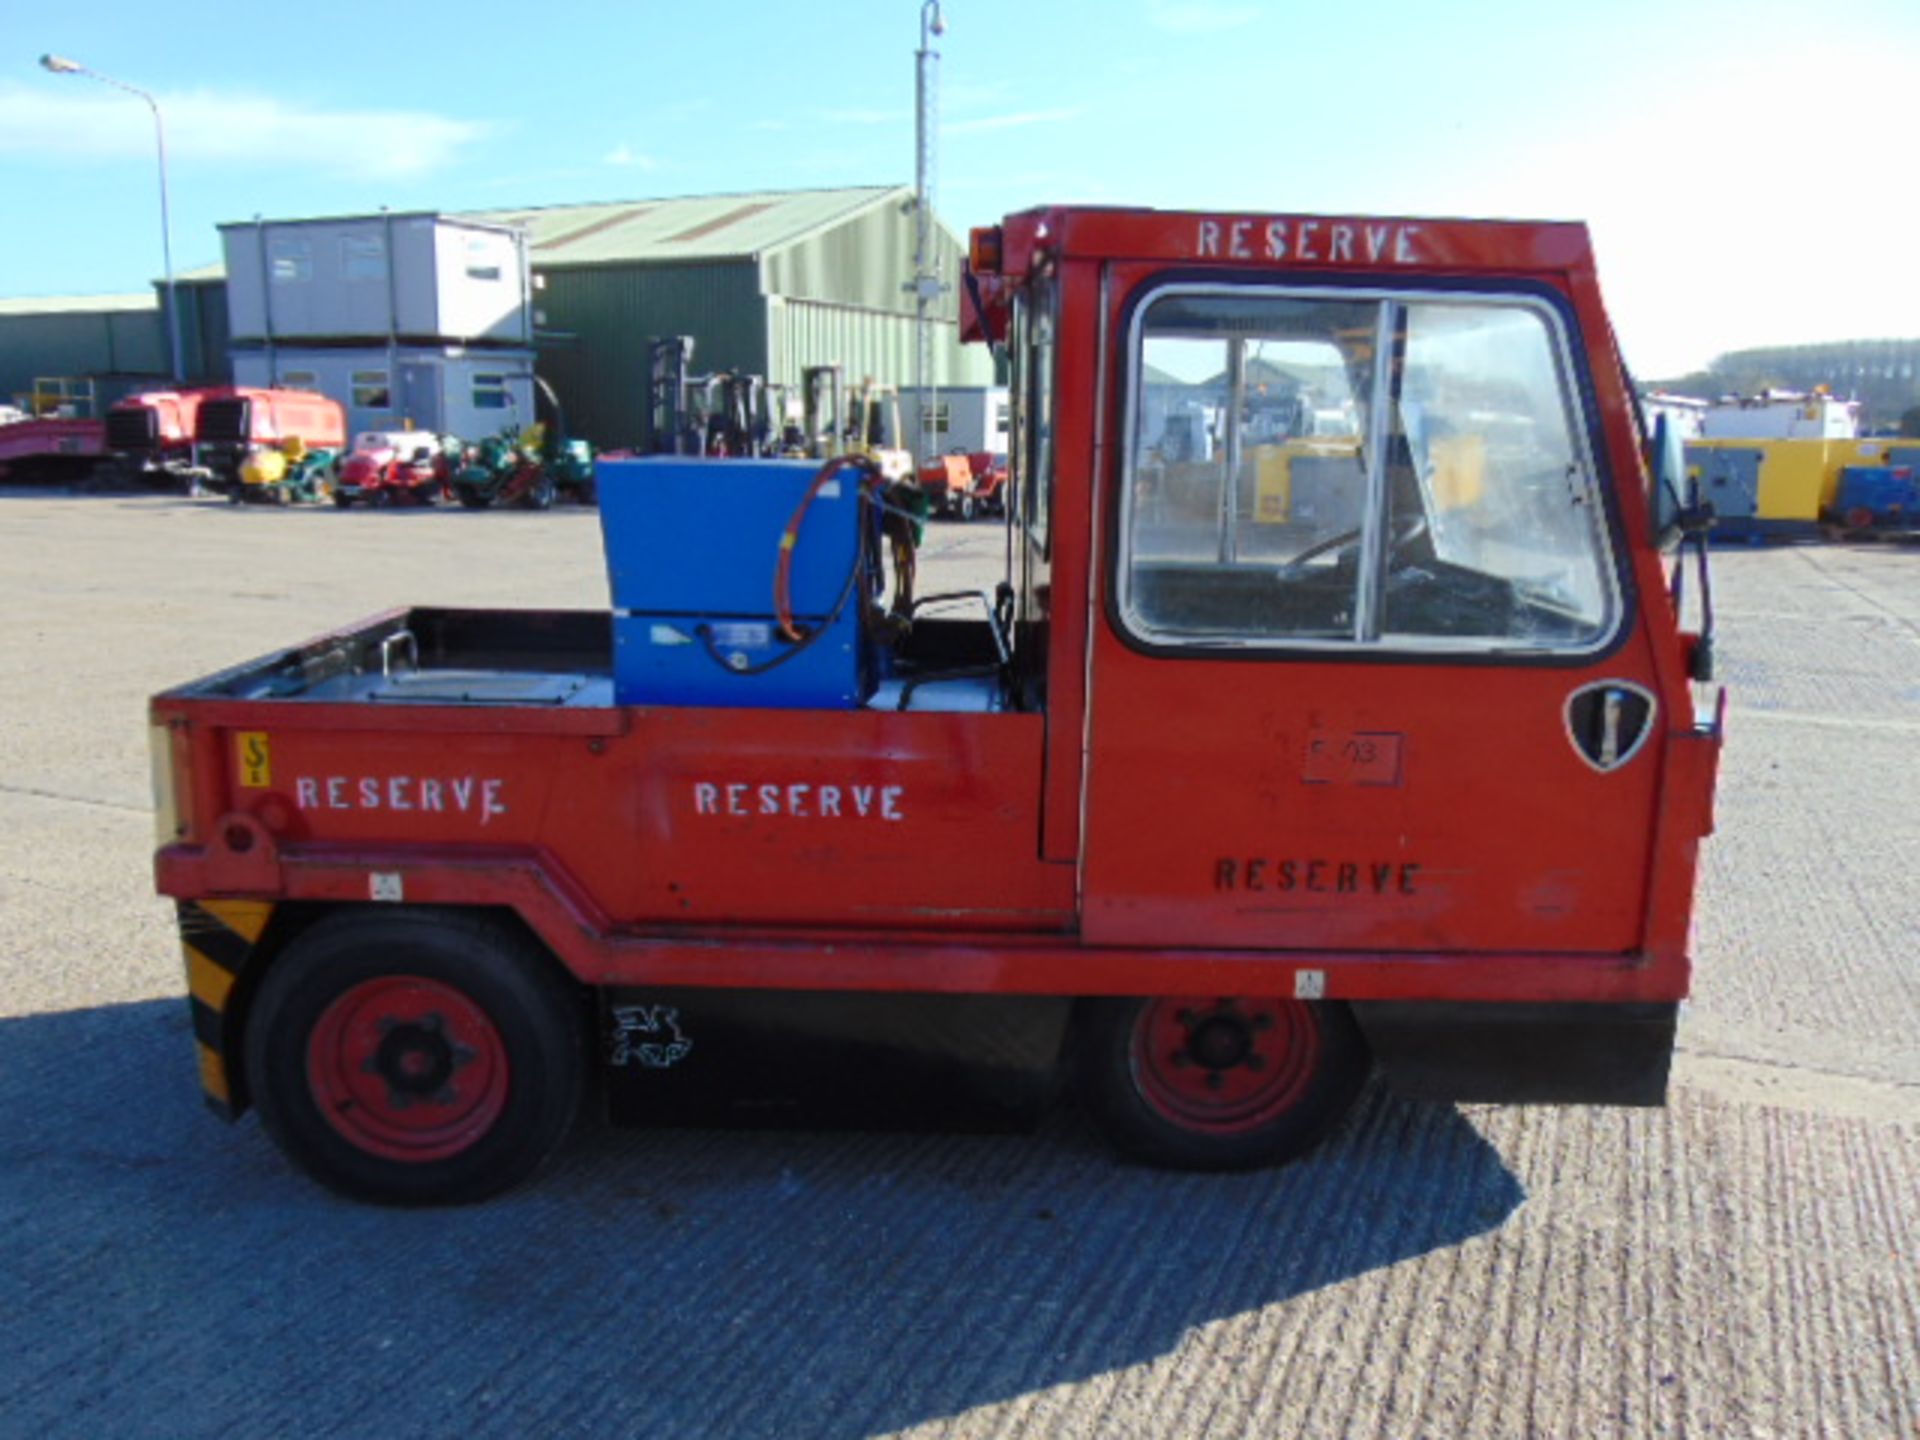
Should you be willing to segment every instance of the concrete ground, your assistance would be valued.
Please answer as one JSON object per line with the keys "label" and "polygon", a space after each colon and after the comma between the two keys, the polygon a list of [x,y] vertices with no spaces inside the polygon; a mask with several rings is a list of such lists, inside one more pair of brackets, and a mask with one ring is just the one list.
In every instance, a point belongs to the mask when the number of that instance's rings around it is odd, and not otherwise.
{"label": "concrete ground", "polygon": [[[394,603],[601,606],[606,598],[593,515],[280,512],[169,498],[0,493],[0,1315],[0,1435],[385,1435],[1496,1436],[1915,1436],[1920,1423],[1920,549],[1870,545],[1726,551],[1714,557],[1732,726],[1701,892],[1697,977],[1669,1108],[1657,1112],[1428,1106],[1372,1095],[1323,1152],[1280,1171],[1219,1179],[1120,1166],[1071,1112],[1029,1138],[582,1130],[534,1187],[477,1210],[399,1214],[335,1201],[288,1170],[252,1119],[229,1129],[200,1109],[170,907],[152,896],[144,700],[152,691]],[[934,527],[929,572],[975,573],[1000,544],[993,527]]]}

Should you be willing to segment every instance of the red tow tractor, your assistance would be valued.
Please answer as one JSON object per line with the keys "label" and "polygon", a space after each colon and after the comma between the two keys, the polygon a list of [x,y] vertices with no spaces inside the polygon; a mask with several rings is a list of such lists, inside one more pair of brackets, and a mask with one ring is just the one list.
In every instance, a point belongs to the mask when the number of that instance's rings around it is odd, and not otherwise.
{"label": "red tow tractor", "polygon": [[[350,1195],[396,1204],[477,1200],[531,1175],[593,1092],[625,1119],[943,1121],[964,1097],[997,1124],[1029,1119],[1063,1065],[1118,1146],[1153,1163],[1224,1169],[1296,1157],[1338,1121],[1371,1069],[1402,1092],[1479,1101],[1660,1104],[1689,973],[1688,934],[1699,843],[1710,830],[1722,707],[1695,708],[1711,643],[1682,629],[1674,541],[1705,555],[1699,516],[1667,507],[1681,457],[1644,437],[1580,225],[1047,208],[975,233],[962,303],[1012,363],[1010,571],[995,595],[875,598],[882,548],[911,542],[873,463],[644,458],[599,466],[613,613],[419,609],[388,612],[159,695],[152,703],[161,892],[177,899],[203,1088],[223,1116],[258,1107],[270,1135],[312,1176]],[[1351,435],[1298,434],[1310,415],[1352,417]]]}

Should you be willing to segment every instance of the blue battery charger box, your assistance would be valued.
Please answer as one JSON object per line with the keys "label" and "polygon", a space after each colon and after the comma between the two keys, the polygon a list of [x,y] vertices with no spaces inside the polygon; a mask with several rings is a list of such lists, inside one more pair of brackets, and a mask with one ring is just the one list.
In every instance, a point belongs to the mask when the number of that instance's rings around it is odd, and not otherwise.
{"label": "blue battery charger box", "polygon": [[863,511],[854,472],[827,481],[809,508],[791,558],[790,595],[795,625],[818,638],[801,647],[782,635],[773,609],[780,536],[819,471],[816,462],[661,456],[600,461],[596,466],[601,522],[613,608],[615,700],[619,704],[773,708],[858,708],[874,689],[875,658],[862,621],[863,598],[856,588]]}

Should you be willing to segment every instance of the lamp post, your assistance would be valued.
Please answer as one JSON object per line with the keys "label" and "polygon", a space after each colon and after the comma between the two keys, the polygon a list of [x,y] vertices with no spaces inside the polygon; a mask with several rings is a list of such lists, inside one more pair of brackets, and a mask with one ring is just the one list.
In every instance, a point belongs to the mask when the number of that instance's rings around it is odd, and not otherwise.
{"label": "lamp post", "polygon": [[40,59],[41,66],[51,73],[84,76],[136,96],[147,104],[153,116],[158,153],[160,205],[172,379],[178,384],[184,379],[184,371],[179,316],[172,263],[165,138],[160,108],[154,96],[142,89],[94,71],[71,59],[46,53]]}
{"label": "lamp post", "polygon": [[924,0],[920,8],[920,45],[916,55],[916,162],[915,275],[907,287],[916,300],[915,385],[919,417],[919,440],[914,458],[917,467],[929,459],[929,441],[937,397],[933,383],[933,340],[930,308],[947,288],[933,268],[932,196],[934,183],[936,87],[939,55],[932,42],[946,31],[939,0]]}

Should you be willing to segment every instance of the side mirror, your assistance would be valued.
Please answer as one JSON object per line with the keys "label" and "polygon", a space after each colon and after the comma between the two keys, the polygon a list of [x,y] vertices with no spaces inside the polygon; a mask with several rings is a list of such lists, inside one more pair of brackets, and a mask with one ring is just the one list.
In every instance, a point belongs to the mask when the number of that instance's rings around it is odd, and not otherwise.
{"label": "side mirror", "polygon": [[1673,551],[1689,536],[1704,537],[1715,519],[1713,506],[1701,497],[1699,484],[1689,479],[1684,440],[1665,414],[1657,416],[1648,458],[1652,481],[1651,505],[1656,544],[1664,553]]}
{"label": "side mirror", "polygon": [[1687,480],[1684,440],[1665,413],[1656,417],[1648,458],[1652,479],[1651,496],[1656,544],[1664,552],[1675,549],[1682,538]]}

